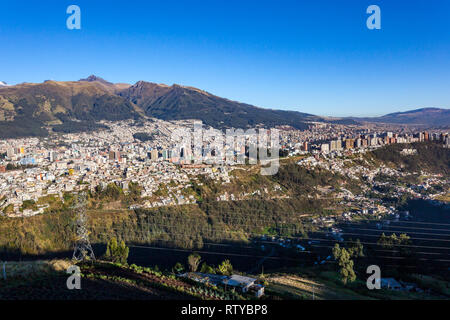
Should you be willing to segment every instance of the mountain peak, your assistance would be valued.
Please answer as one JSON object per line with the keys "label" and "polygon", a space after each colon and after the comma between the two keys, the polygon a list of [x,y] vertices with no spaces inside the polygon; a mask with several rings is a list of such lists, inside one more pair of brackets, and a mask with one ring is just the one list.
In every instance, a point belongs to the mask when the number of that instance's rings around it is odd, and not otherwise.
{"label": "mountain peak", "polygon": [[0,86],[9,86],[6,82],[2,81],[0,81]]}
{"label": "mountain peak", "polygon": [[113,84],[109,82],[100,77],[94,75],[90,75],[90,76],[84,79],[80,79],[79,81],[83,81],[92,82],[96,81],[99,82],[106,84]]}

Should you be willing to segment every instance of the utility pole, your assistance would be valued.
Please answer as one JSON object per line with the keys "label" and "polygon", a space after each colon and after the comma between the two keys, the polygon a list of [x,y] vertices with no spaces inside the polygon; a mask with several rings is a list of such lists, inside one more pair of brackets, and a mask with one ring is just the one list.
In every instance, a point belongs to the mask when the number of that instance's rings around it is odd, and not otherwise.
{"label": "utility pole", "polygon": [[89,234],[87,226],[86,205],[86,192],[82,192],[77,195],[77,198],[73,207],[76,215],[76,240],[74,246],[74,250],[72,259],[78,261],[95,260],[95,256],[89,240]]}

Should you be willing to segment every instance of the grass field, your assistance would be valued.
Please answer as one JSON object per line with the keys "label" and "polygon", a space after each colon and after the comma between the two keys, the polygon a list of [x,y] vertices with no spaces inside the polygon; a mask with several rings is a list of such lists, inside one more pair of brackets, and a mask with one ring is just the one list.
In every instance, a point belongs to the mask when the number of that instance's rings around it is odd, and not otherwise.
{"label": "grass field", "polygon": [[57,272],[62,272],[66,270],[72,264],[67,260],[38,260],[36,261],[26,261],[20,262],[16,261],[8,262],[0,262],[0,281],[11,278],[23,278],[32,277],[36,275],[49,274]]}
{"label": "grass field", "polygon": [[299,299],[306,300],[371,300],[375,299],[390,300],[413,300],[436,299],[450,299],[448,282],[427,276],[423,276],[415,275],[418,281],[414,281],[422,288],[425,289],[424,292],[413,292],[389,290],[385,289],[377,290],[371,290],[367,289],[364,279],[359,278],[356,282],[346,285],[341,282],[338,275],[335,271],[324,271],[299,268],[294,268],[285,272],[266,275],[267,282],[266,293],[270,296],[293,300]]}
{"label": "grass field", "polygon": [[268,291],[279,295],[287,299],[305,299],[309,300],[313,299],[322,300],[354,300],[367,299],[367,297],[354,292],[353,291],[342,286],[337,286],[328,281],[320,280],[312,280],[307,277],[293,274],[286,274],[282,275],[275,275],[268,278],[269,285],[267,289]]}

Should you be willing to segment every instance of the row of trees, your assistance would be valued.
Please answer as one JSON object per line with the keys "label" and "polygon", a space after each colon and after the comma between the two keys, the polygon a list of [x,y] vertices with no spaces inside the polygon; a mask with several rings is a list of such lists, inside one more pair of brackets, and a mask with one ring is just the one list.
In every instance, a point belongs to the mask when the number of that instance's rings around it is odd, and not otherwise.
{"label": "row of trees", "polygon": [[113,237],[107,244],[107,248],[104,256],[106,260],[113,261],[111,262],[126,264],[129,254],[129,249],[126,245],[124,241],[122,239],[119,243],[115,237]]}
{"label": "row of trees", "polygon": [[[187,263],[189,268],[189,271],[194,272],[198,271],[200,266],[200,272],[203,273],[213,274],[230,275],[233,273],[233,267],[231,263],[228,259],[225,260],[215,268],[213,265],[209,265],[205,262],[202,263],[202,258],[198,253],[194,253],[189,255],[187,259]],[[185,270],[184,265],[179,262],[174,265],[173,271],[176,273],[180,273]]]}
{"label": "row of trees", "polygon": [[407,234],[403,233],[398,236],[394,233],[392,235],[388,236],[386,236],[383,232],[377,243],[383,247],[384,248],[388,249],[392,249],[396,247],[406,245],[410,245],[411,243],[410,237]]}

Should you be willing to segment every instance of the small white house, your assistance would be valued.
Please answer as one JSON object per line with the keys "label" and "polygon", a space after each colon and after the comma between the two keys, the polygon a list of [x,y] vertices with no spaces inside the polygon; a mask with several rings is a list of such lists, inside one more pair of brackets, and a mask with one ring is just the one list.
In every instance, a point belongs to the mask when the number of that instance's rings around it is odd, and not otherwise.
{"label": "small white house", "polygon": [[254,292],[255,296],[259,298],[260,297],[265,294],[264,293],[264,286],[263,286],[259,284],[254,284],[257,279],[234,274],[230,277],[223,279],[223,284],[229,286],[237,287],[240,288],[243,293],[250,292]]}
{"label": "small white house", "polygon": [[234,275],[223,280],[223,283],[228,286],[239,287],[244,293],[248,291],[249,287],[253,285],[257,279],[234,274]]}

